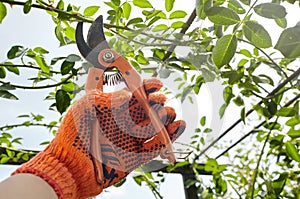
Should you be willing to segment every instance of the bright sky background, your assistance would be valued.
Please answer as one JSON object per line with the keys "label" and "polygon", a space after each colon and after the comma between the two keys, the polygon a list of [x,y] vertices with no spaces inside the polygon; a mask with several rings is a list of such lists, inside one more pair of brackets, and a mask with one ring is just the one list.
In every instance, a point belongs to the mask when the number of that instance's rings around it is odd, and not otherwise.
{"label": "bright sky background", "polygon": [[[22,11],[22,7],[16,6],[12,9],[8,8],[8,15],[0,26],[0,62],[7,61],[6,54],[10,47],[14,45],[21,45],[32,48],[40,46],[50,51],[49,59],[58,56],[62,56],[74,53],[79,54],[75,45],[59,48],[59,44],[54,35],[54,25],[50,16],[43,11],[33,9],[28,15],[24,15]],[[14,93],[20,98],[17,102],[1,99],[0,114],[0,126],[16,123],[25,121],[16,118],[17,115],[26,114],[31,112],[45,115],[48,121],[57,120],[60,116],[59,114],[48,110],[50,103],[43,100],[50,90],[20,90]],[[209,84],[204,88],[200,97],[200,104],[195,104],[192,106],[198,106],[200,113],[192,111],[188,113],[183,112],[193,110],[184,106],[182,115],[188,114],[191,117],[198,118],[204,115],[208,115],[208,122],[212,124],[217,134],[222,129],[232,123],[227,121],[234,121],[239,118],[239,113],[235,114],[231,114],[222,121],[218,119],[218,108],[222,103],[222,87],[217,82]],[[127,181],[121,188],[111,188],[106,192],[96,198],[113,199],[119,198],[126,199],[142,198],[145,199],[153,199],[154,197],[149,189],[144,186],[141,188],[129,177]],[[22,148],[37,150],[41,150],[44,148],[38,144],[44,141],[52,140],[52,133],[39,133],[47,131],[38,127],[31,127],[12,130],[13,134],[18,137],[24,137]],[[163,196],[167,199],[171,198],[184,199],[184,190],[181,175],[167,175],[166,182],[162,184],[160,189]],[[22,84],[26,83],[26,78],[31,77],[33,71],[21,70],[21,77],[8,73],[8,78],[15,84]],[[192,11],[195,5],[194,1],[182,1],[178,0],[175,4],[174,10],[181,9]],[[11,172],[15,170],[16,166],[0,166],[0,180],[7,178]],[[84,8],[90,5],[99,5],[99,1],[95,0],[83,1],[79,0],[69,1],[76,5],[80,5]],[[274,23],[265,23],[267,30],[273,30],[273,33],[277,33],[273,37],[277,38],[281,31]],[[299,18],[294,13],[287,16],[290,27],[296,25],[295,18]],[[163,6],[164,0],[151,0],[154,6]],[[192,132],[195,127],[193,125],[186,131]],[[108,8],[100,2],[101,8]],[[97,13],[105,16],[106,10],[102,13]],[[293,8],[290,5],[288,9]],[[182,52],[186,51],[182,48]],[[134,12],[134,6],[132,11]]]}

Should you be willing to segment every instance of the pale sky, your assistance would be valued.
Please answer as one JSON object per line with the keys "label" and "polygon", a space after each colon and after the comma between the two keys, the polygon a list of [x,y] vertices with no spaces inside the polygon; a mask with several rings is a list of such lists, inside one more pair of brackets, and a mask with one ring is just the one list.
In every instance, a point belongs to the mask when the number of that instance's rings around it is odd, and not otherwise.
{"label": "pale sky", "polygon": [[[34,9],[27,15],[23,14],[21,7],[16,6],[12,9],[8,8],[8,15],[0,26],[0,41],[1,45],[0,52],[0,62],[7,61],[6,54],[10,47],[14,45],[21,45],[32,48],[37,46],[41,46],[51,52],[46,56],[50,59],[56,56],[64,56],[72,53],[79,54],[75,45],[59,48],[59,44],[54,35],[54,24],[49,16],[45,12]],[[20,98],[17,102],[1,99],[0,127],[6,124],[12,124],[25,121],[15,117],[18,115],[27,114],[31,112],[41,114],[46,116],[47,121],[57,120],[60,116],[58,113],[48,110],[50,103],[43,100],[47,95],[50,90],[20,90],[12,92]],[[198,99],[200,103],[191,106],[186,104],[181,107],[181,116],[184,120],[187,115],[195,114],[194,118],[196,122],[202,115],[207,115],[209,127],[213,128],[215,131],[209,139],[216,136],[225,127],[232,123],[228,121],[234,121],[239,118],[239,112],[234,109],[232,113],[223,120],[218,120],[218,109],[222,102],[222,87],[219,83],[215,82],[209,84],[203,88]],[[97,197],[104,199],[113,199],[117,198],[128,199],[140,198],[147,199],[154,199],[154,197],[149,189],[144,186],[141,188],[129,177],[126,184],[119,188],[113,188]],[[18,137],[24,137],[22,148],[37,150],[42,150],[43,146],[38,145],[44,141],[52,140],[52,135],[42,128],[36,127],[16,129],[9,132]],[[171,198],[184,199],[184,189],[180,175],[167,175],[166,182],[162,184],[160,189],[163,196],[167,199]],[[13,74],[9,73],[7,79],[12,81],[15,84],[22,84],[26,83],[26,78],[34,76],[31,71],[21,70],[21,76],[17,76]],[[183,8],[190,11],[194,8],[194,1],[178,1],[175,5],[174,10]],[[7,178],[16,167],[12,166],[0,166],[0,180]],[[76,5],[80,5],[84,8],[90,5],[99,5],[99,1],[94,0],[86,1],[75,0],[77,1],[69,1]],[[281,30],[271,23],[264,24],[276,33],[274,37],[278,37]],[[196,126],[192,120],[184,138],[188,139]],[[287,26],[293,26],[296,24],[295,19],[295,15],[288,15],[288,22],[293,22]],[[162,6],[162,0],[154,0],[154,5]],[[107,7],[101,3],[101,8]],[[106,12],[99,14],[105,15]],[[192,108],[197,106],[196,110]]]}

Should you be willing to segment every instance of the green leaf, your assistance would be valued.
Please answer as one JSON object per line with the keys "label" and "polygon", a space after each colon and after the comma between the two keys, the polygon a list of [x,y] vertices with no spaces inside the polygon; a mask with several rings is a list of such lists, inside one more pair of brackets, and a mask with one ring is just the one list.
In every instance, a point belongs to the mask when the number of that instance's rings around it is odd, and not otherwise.
{"label": "green leaf", "polygon": [[152,30],[153,32],[157,32],[161,31],[166,30],[169,28],[167,25],[163,24],[158,24],[160,25],[156,25]]}
{"label": "green leaf", "polygon": [[237,23],[240,22],[240,19],[238,15],[232,10],[228,8],[224,7],[212,7],[208,9],[206,13],[210,21],[211,21],[216,24],[221,25],[232,25]]}
{"label": "green leaf", "polygon": [[7,152],[8,157],[13,158],[15,156],[15,152],[8,149],[6,149],[6,154]]}
{"label": "green leaf", "polygon": [[172,71],[166,68],[163,68],[158,71],[160,79],[161,78],[168,78],[172,72]]}
{"label": "green leaf", "polygon": [[71,54],[66,57],[66,61],[70,62],[74,62],[81,61],[81,57],[75,54]]}
{"label": "green leaf", "polygon": [[252,43],[256,46],[260,48],[268,48],[272,46],[272,42],[271,38],[269,34],[264,28],[264,27],[256,22],[252,21],[248,21],[244,23],[243,28],[243,32],[246,38]]}
{"label": "green leaf", "polygon": [[275,115],[277,111],[277,104],[272,100],[268,103],[267,104],[267,108],[271,115]]}
{"label": "green leaf", "polygon": [[294,160],[298,162],[300,162],[300,154],[299,156],[298,150],[295,146],[295,145],[290,142],[286,142],[285,144],[286,150],[287,155]]}
{"label": "green leaf", "polygon": [[213,1],[211,0],[196,0],[196,12],[197,16],[201,19],[205,19],[206,17],[206,11],[213,6]]}
{"label": "green leaf", "polygon": [[6,16],[7,14],[7,10],[5,5],[3,4],[5,3],[0,2],[0,24],[1,24],[3,20]]}
{"label": "green leaf", "polygon": [[6,82],[8,83],[2,83],[1,87],[0,85],[0,90],[15,90],[16,88],[9,83],[11,82]]}
{"label": "green leaf", "polygon": [[47,64],[44,58],[39,56],[35,56],[34,58],[36,62],[41,69],[44,73],[48,73],[50,72],[50,68]]}
{"label": "green leaf", "polygon": [[231,100],[234,96],[233,92],[232,91],[232,87],[230,86],[228,86],[224,88],[223,93],[223,98],[226,104],[229,104]]}
{"label": "green leaf", "polygon": [[47,54],[50,52],[41,47],[36,47],[32,50],[34,51],[40,54],[40,55]]}
{"label": "green leaf", "polygon": [[0,164],[4,164],[8,162],[10,159],[9,157],[5,156],[6,157],[2,157],[0,161]]}
{"label": "green leaf", "polygon": [[75,90],[79,89],[79,86],[76,84],[72,82],[68,82],[70,83],[63,84],[61,88],[63,88],[61,89],[67,92],[73,92]]}
{"label": "green leaf", "polygon": [[289,175],[287,172],[283,172],[285,173],[281,173],[277,179],[271,182],[272,187],[274,190],[277,196],[279,196],[283,189],[285,185],[287,179]]}
{"label": "green leaf", "polygon": [[[253,57],[252,56],[252,54],[248,51],[250,50],[245,49],[241,49],[240,52],[242,54],[249,58]],[[247,60],[246,59],[247,62],[246,63],[249,61]]]}
{"label": "green leaf", "polygon": [[8,133],[2,133],[2,136],[8,138],[12,138],[12,135]]}
{"label": "green leaf", "polygon": [[287,58],[295,58],[300,56],[300,25],[297,25],[297,26],[290,28],[285,29],[281,34],[277,43],[274,48],[278,50]]}
{"label": "green leaf", "polygon": [[75,64],[74,62],[70,62],[66,60],[62,63],[61,68],[60,70],[62,75],[65,75],[69,73],[73,68]]}
{"label": "green leaf", "polygon": [[209,133],[213,131],[212,130],[211,128],[205,128],[203,132],[205,133]]}
{"label": "green leaf", "polygon": [[18,100],[18,98],[17,97],[6,90],[0,90],[0,97],[5,98],[11,100]]}
{"label": "green leaf", "polygon": [[241,119],[245,125],[246,112],[245,107],[243,107],[240,112],[240,115]]}
{"label": "green leaf", "polygon": [[66,45],[66,42],[63,34],[63,30],[64,30],[59,23],[55,28],[55,35],[58,40],[59,40],[60,44],[60,46],[62,46]]}
{"label": "green leaf", "polygon": [[120,6],[120,2],[121,4],[120,0],[111,0],[116,6]]}
{"label": "green leaf", "polygon": [[291,126],[292,127],[298,124],[300,124],[300,118],[298,117],[292,117],[294,118],[289,118],[291,119],[287,120],[285,124],[288,126]]}
{"label": "green leaf", "polygon": [[251,2],[251,0],[240,0],[240,2],[244,4],[249,6]]}
{"label": "green leaf", "polygon": [[20,140],[24,139],[22,138],[16,138],[12,140],[11,143],[16,143],[21,145],[22,144]]}
{"label": "green leaf", "polygon": [[67,38],[68,37],[70,40],[75,41],[76,41],[75,34],[76,31],[75,28],[74,28],[70,26],[69,26],[64,29],[63,30],[63,31]]}
{"label": "green leaf", "polygon": [[86,8],[85,7],[84,13],[83,11],[84,16],[88,17],[92,16],[99,10],[100,6],[90,6]]}
{"label": "green leaf", "polygon": [[300,129],[296,130],[295,129],[291,129],[287,132],[288,136],[290,136],[292,138],[296,138],[300,137]]}
{"label": "green leaf", "polygon": [[133,0],[133,4],[138,7],[143,8],[153,8],[152,4],[147,0]]}
{"label": "green leaf", "polygon": [[40,143],[40,145],[47,145],[51,142],[47,141],[43,141],[45,142]]}
{"label": "green leaf", "polygon": [[128,2],[124,2],[123,7],[123,11],[124,17],[128,20],[131,13],[131,6]]}
{"label": "green leaf", "polygon": [[[13,66],[4,66],[8,69],[7,70],[17,75],[21,74],[20,73],[19,69],[17,68],[19,67]],[[1,71],[0,73],[1,75]]]}
{"label": "green leaf", "polygon": [[182,28],[185,24],[184,22],[180,21],[175,21],[177,22],[173,22],[171,25],[171,28],[178,29],[178,28]]}
{"label": "green leaf", "polygon": [[207,82],[213,82],[215,80],[216,76],[216,74],[211,70],[207,69],[203,67],[203,68],[198,69],[201,71],[201,72],[206,83]]}
{"label": "green leaf", "polygon": [[224,65],[228,64],[230,62],[234,55],[236,51],[237,45],[237,39],[235,35],[226,35],[222,37],[217,41],[212,53],[212,57],[213,61],[218,68],[220,68]]}
{"label": "green leaf", "polygon": [[275,19],[280,19],[285,17],[287,13],[285,7],[281,6],[280,4],[274,3],[263,3],[254,7],[254,11],[259,15],[266,18]]}
{"label": "green leaf", "polygon": [[17,46],[12,46],[10,50],[8,51],[7,56],[8,59],[13,59],[18,57],[22,55],[24,51],[24,47],[23,46],[15,45]]}
{"label": "green leaf", "polygon": [[229,8],[233,10],[239,14],[244,14],[246,11],[245,10],[239,2],[240,1],[234,0],[229,0],[228,7]]}
{"label": "green leaf", "polygon": [[27,0],[29,1],[26,1],[23,7],[23,12],[26,14],[30,12],[32,4],[32,0]]}
{"label": "green leaf", "polygon": [[287,27],[287,22],[286,18],[279,18],[275,19],[276,24],[280,27],[284,29]]}
{"label": "green leaf", "polygon": [[123,179],[115,184],[114,183],[114,187],[120,187],[126,182],[126,178]]}
{"label": "green leaf", "polygon": [[228,105],[225,103],[220,107],[219,111],[219,115],[221,119],[224,115],[226,109]]}
{"label": "green leaf", "polygon": [[169,17],[169,19],[182,18],[183,18],[188,14],[186,12],[181,10],[177,10],[177,11],[172,12]]}
{"label": "green leaf", "polygon": [[173,8],[175,0],[165,0],[165,8],[167,12],[171,11]]}
{"label": "green leaf", "polygon": [[295,109],[287,107],[283,107],[277,111],[276,115],[279,116],[286,117],[290,117],[294,116],[297,112],[296,113]]}
{"label": "green leaf", "polygon": [[29,154],[28,153],[24,153],[26,154],[22,155],[22,157],[21,157],[24,161],[28,161],[29,159]]}
{"label": "green leaf", "polygon": [[55,98],[56,102],[55,104],[57,109],[61,114],[67,109],[70,104],[70,97],[66,91],[62,90],[58,90],[56,93]]}
{"label": "green leaf", "polygon": [[6,72],[4,68],[5,67],[0,66],[0,78],[5,78],[6,76]]}
{"label": "green leaf", "polygon": [[134,18],[130,20],[129,21],[127,24],[127,26],[133,24],[135,24],[143,22],[143,19],[141,18]]}
{"label": "green leaf", "polygon": [[204,115],[200,120],[200,124],[201,126],[205,126],[206,122],[206,117]]}
{"label": "green leaf", "polygon": [[244,100],[239,96],[238,96],[232,101],[238,106],[243,106],[244,104]]}
{"label": "green leaf", "polygon": [[64,1],[62,0],[60,0],[57,5],[56,7],[61,10],[64,10]]}

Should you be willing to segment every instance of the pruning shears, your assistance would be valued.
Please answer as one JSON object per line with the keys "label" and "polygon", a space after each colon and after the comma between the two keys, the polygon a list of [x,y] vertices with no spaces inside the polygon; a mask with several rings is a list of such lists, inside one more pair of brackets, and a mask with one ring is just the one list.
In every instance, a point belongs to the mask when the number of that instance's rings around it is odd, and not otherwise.
{"label": "pruning shears", "polygon": [[[115,68],[118,72],[114,77],[116,80],[123,78],[128,88],[136,97],[138,101],[142,106],[149,117],[157,133],[161,143],[165,146],[160,152],[161,156],[167,158],[171,163],[175,163],[176,159],[172,148],[172,144],[167,131],[157,114],[148,103],[146,93],[143,86],[143,80],[139,73],[134,69],[126,59],[110,48],[107,41],[106,41],[103,29],[103,17],[100,15],[92,24],[89,30],[86,42],[83,36],[83,22],[78,22],[76,29],[76,41],[78,49],[84,58],[95,67],[89,69],[85,89],[86,92],[90,90],[97,89],[103,90],[103,85],[110,81],[105,74],[106,71],[110,71]],[[91,147],[92,156],[95,171],[98,183],[102,183],[104,179],[103,175],[101,149],[97,141],[99,137],[97,121],[95,121],[92,128]]]}

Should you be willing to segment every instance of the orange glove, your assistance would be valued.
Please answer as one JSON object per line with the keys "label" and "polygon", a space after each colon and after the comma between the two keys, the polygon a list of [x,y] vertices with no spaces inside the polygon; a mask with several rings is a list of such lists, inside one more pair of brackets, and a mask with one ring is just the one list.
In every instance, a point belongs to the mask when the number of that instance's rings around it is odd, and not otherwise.
{"label": "orange glove", "polygon": [[[52,186],[59,198],[69,199],[86,198],[97,195],[105,188],[115,184],[128,175],[131,171],[159,155],[160,151],[163,146],[160,142],[157,135],[149,119],[142,108],[128,90],[125,89],[111,93],[104,93],[98,90],[90,91],[74,105],[70,109],[66,114],[56,136],[44,151],[40,152],[39,154],[16,170],[13,174],[22,173],[31,173],[43,178],[46,182]],[[185,130],[185,121],[174,121],[176,114],[173,108],[169,107],[163,107],[166,97],[162,94],[153,94],[162,87],[162,83],[156,79],[149,79],[144,81],[144,88],[148,95],[149,102],[161,118],[169,134],[171,140],[173,141]],[[104,181],[101,185],[97,182],[90,151],[91,135],[91,123],[97,119],[100,125],[99,140],[101,146],[103,171]]]}

